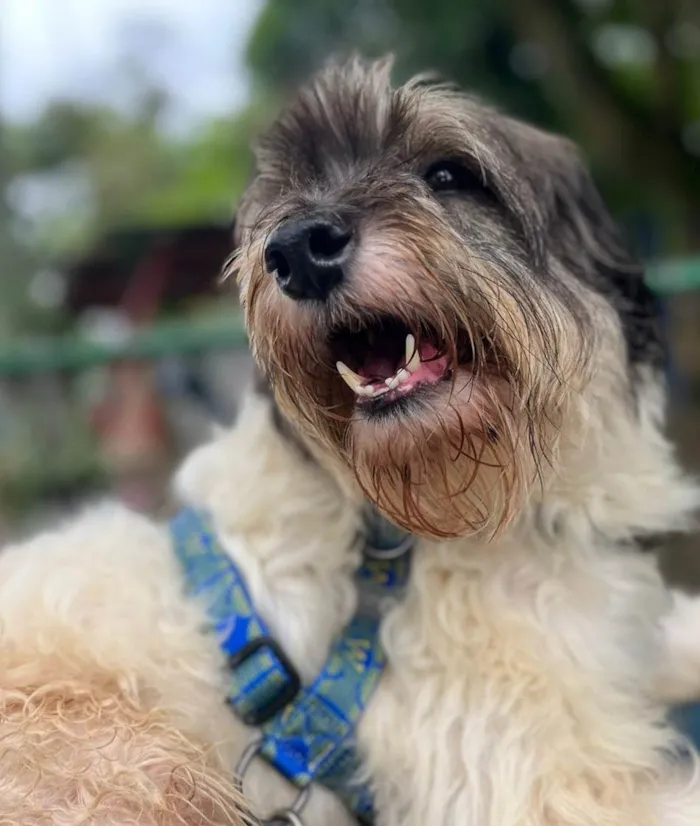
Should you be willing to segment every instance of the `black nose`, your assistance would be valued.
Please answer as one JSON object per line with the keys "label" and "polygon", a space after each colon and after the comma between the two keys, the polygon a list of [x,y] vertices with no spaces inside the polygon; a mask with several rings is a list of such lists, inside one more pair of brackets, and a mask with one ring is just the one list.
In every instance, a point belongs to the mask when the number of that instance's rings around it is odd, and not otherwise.
{"label": "black nose", "polygon": [[309,300],[324,301],[330,293],[343,279],[351,252],[353,232],[349,225],[336,217],[316,216],[309,218],[288,221],[273,233],[265,248],[265,261],[268,272],[273,273],[282,291],[295,300]]}

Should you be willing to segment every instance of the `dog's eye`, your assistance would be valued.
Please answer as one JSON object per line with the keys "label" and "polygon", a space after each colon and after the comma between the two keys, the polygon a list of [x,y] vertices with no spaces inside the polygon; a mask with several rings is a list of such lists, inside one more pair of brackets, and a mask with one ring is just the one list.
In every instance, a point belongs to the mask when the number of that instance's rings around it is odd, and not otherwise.
{"label": "dog's eye", "polygon": [[481,176],[477,175],[459,163],[452,161],[441,161],[432,165],[428,170],[425,176],[426,183],[435,193],[448,192],[464,192],[488,189]]}

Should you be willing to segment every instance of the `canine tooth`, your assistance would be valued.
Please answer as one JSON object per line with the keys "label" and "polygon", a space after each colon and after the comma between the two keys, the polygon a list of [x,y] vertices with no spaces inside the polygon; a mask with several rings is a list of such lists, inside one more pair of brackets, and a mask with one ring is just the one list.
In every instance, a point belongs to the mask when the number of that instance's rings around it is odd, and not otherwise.
{"label": "canine tooth", "polygon": [[364,387],[362,378],[341,361],[336,362],[337,371],[349,387],[358,395],[367,395],[367,388]]}
{"label": "canine tooth", "polygon": [[416,350],[415,341],[415,337],[410,333],[406,335],[405,344],[405,360],[407,364],[408,364]]}
{"label": "canine tooth", "polygon": [[405,358],[406,362],[405,369],[414,374],[420,367],[421,363],[414,336],[410,333],[406,335],[405,350]]}
{"label": "canine tooth", "polygon": [[411,372],[404,368],[401,368],[396,374],[396,380],[397,378],[400,384],[406,381],[411,377]]}

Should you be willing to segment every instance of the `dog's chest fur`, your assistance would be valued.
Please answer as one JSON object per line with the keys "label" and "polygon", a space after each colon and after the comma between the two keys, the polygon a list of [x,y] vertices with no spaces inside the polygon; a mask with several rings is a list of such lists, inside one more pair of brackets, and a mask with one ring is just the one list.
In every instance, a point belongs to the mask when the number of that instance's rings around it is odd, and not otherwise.
{"label": "dog's chest fur", "polygon": [[[586,772],[592,771],[591,784],[596,785],[636,748],[642,758],[646,747],[637,734],[638,722],[648,716],[644,698],[657,654],[651,648],[654,637],[649,617],[654,605],[660,609],[657,581],[645,563],[628,567],[625,559],[608,571],[608,581],[560,557],[557,578],[543,561],[528,559],[527,548],[497,547],[482,556],[458,544],[419,549],[406,600],[386,614],[381,632],[389,654],[389,665],[359,729],[359,745],[374,786],[379,824],[547,824],[542,815],[532,818],[533,795],[586,782]],[[616,608],[610,601],[610,587],[624,600],[635,591],[637,628],[619,629]],[[325,652],[332,637],[317,627],[307,638],[307,652]],[[291,614],[279,626],[279,638],[295,636],[305,617]],[[606,754],[607,763],[591,769],[589,747]],[[630,823],[645,824],[646,813],[631,802]],[[568,564],[577,589],[560,584]],[[308,597],[311,603],[328,599],[320,588]],[[620,683],[620,694],[610,695],[609,682]],[[610,708],[600,701],[604,693],[609,695]],[[615,720],[615,736],[610,738],[611,719]],[[626,708],[623,714],[618,706],[624,695]]]}
{"label": "dog's chest fur", "polygon": [[[382,637],[390,661],[358,730],[359,745],[375,795],[378,826],[647,826],[689,826],[700,822],[700,802],[688,782],[663,763],[659,750],[672,742],[648,689],[660,660],[656,646],[656,625],[667,599],[651,559],[593,539],[576,516],[564,518],[555,501],[527,515],[500,540],[418,543],[406,597],[383,616]],[[0,555],[0,618],[5,636],[29,657],[35,649],[60,651],[64,661],[113,677],[138,703],[166,714],[175,728],[209,745],[232,772],[251,735],[225,706],[226,669],[215,640],[203,631],[205,616],[199,605],[183,599],[183,584],[167,531],[117,507],[95,510],[68,526]],[[242,570],[257,608],[306,681],[313,680],[324,664],[330,643],[352,616],[357,602],[353,574],[360,560],[356,540],[361,510],[314,463],[303,460],[274,426],[267,400],[252,396],[235,428],[194,453],[184,465],[177,484],[184,501],[212,512],[220,538]],[[245,779],[245,791],[262,813],[291,802],[295,790],[258,762]],[[353,823],[333,796],[319,788],[304,814],[306,826]],[[655,519],[658,492],[650,478],[648,500],[640,505],[638,518]],[[667,492],[675,480],[661,476],[656,482]],[[680,813],[675,820],[658,814],[666,809]],[[658,777],[653,794],[648,781]]]}
{"label": "dog's chest fur", "polygon": [[[643,794],[644,775],[661,769],[655,749],[666,740],[665,732],[654,733],[661,714],[649,701],[658,656],[656,624],[667,600],[652,559],[599,543],[562,521],[555,508],[531,513],[503,539],[417,544],[409,587],[402,602],[389,609],[382,621],[382,639],[389,656],[389,664],[359,728],[358,741],[374,790],[379,824],[386,826],[433,823],[472,826],[582,826],[603,823],[606,795],[619,795],[629,815],[615,826],[643,826],[652,816]],[[216,481],[216,466],[231,481],[231,446],[242,444],[234,433],[228,449],[213,445],[194,455],[180,476],[185,488],[221,517],[222,536],[249,582],[254,601],[305,680],[312,680],[322,667],[332,640],[350,619],[357,601],[352,574],[360,559],[354,539],[360,512],[312,465],[303,465],[277,435],[250,432],[267,426],[262,402],[254,401],[238,426],[257,456],[238,455],[248,472],[255,461],[265,480],[274,471],[277,482],[266,482],[265,502],[243,501],[224,509],[238,483]],[[309,826],[343,820],[333,801],[320,789],[307,813]],[[248,788],[255,800],[267,801],[279,782],[268,772],[258,770]],[[557,520],[558,530],[547,532],[542,525]],[[264,506],[265,530],[255,530]],[[292,800],[287,788],[274,804]],[[585,816],[575,813],[583,795]],[[245,542],[231,538],[242,528]]]}

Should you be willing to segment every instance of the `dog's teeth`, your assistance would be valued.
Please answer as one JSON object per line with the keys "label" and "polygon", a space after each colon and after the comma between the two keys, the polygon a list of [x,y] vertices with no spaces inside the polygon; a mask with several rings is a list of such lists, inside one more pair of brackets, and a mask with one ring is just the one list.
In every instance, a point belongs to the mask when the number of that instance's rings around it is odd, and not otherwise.
{"label": "dog's teeth", "polygon": [[411,377],[411,372],[405,368],[399,369],[395,375],[384,380],[382,384],[375,385],[371,384],[363,384],[364,379],[352,370],[345,364],[341,361],[336,362],[336,368],[339,374],[356,395],[371,398],[378,398],[386,393],[397,389]]}
{"label": "dog's teeth", "polygon": [[414,336],[410,333],[406,335],[405,350],[405,356],[406,364],[405,369],[414,374],[420,368],[421,362]]}
{"label": "dog's teeth", "polygon": [[407,365],[411,360],[416,351],[415,341],[415,337],[410,333],[406,335],[405,344],[405,359]]}
{"label": "dog's teeth", "polygon": [[337,371],[349,387],[358,395],[371,395],[372,393],[371,388],[363,386],[363,379],[348,367],[342,361],[338,361],[336,364]]}

